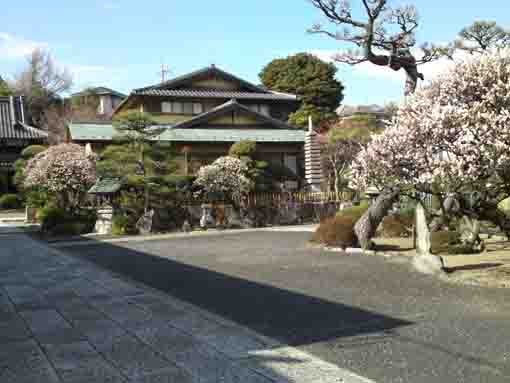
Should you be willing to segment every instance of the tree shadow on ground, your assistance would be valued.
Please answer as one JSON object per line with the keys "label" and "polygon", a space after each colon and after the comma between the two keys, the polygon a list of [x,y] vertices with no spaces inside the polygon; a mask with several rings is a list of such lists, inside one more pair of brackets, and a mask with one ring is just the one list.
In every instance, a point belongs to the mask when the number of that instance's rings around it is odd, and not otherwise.
{"label": "tree shadow on ground", "polygon": [[64,249],[68,252],[73,253],[98,265],[169,294],[175,297],[233,321],[264,335],[293,346],[299,346],[338,338],[385,331],[412,324],[411,322],[304,294],[190,265],[113,244],[78,246]]}

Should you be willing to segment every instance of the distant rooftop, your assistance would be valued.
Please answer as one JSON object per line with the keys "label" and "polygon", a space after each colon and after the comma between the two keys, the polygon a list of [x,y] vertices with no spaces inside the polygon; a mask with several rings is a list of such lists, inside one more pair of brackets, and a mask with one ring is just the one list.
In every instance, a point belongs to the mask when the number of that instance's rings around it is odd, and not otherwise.
{"label": "distant rooftop", "polygon": [[341,105],[338,109],[337,107],[336,113],[341,117],[349,117],[358,114],[370,114],[381,115],[385,114],[384,108],[380,106],[375,104],[369,105]]}
{"label": "distant rooftop", "polygon": [[107,87],[99,86],[100,87],[95,87],[87,88],[79,92],[75,93],[70,96],[75,97],[76,97],[93,94],[98,95],[111,95],[116,96],[122,98],[126,98],[127,96],[126,95]]}

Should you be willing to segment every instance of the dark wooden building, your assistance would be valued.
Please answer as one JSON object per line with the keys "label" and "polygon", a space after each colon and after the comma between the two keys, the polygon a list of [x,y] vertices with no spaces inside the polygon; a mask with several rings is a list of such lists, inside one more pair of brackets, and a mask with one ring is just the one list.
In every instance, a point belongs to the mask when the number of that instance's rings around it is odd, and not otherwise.
{"label": "dark wooden building", "polygon": [[[47,133],[39,129],[33,127],[26,124],[26,115],[23,97],[17,96],[8,96],[6,97],[0,97],[0,173],[3,179],[7,178],[10,184],[14,171],[14,163],[20,156],[22,150],[30,145],[47,143]],[[0,188],[0,192],[6,192]]]}

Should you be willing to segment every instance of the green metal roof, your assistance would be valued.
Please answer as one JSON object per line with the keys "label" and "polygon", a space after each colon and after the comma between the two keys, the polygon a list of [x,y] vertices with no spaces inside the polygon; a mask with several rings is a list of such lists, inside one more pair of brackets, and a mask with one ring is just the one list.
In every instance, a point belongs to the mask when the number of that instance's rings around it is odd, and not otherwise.
{"label": "green metal roof", "polygon": [[[250,140],[258,142],[271,142],[300,143],[304,142],[306,133],[305,131],[296,129],[246,128],[209,128],[205,129],[195,128],[173,128],[169,126],[161,135],[159,140],[174,142],[237,142],[243,140]],[[73,141],[108,141],[118,135],[114,128],[111,124],[70,124],[69,129],[71,137]]]}
{"label": "green metal roof", "polygon": [[120,180],[116,178],[98,178],[95,184],[91,188],[88,192],[90,194],[111,194],[115,193],[120,190],[122,184]]}

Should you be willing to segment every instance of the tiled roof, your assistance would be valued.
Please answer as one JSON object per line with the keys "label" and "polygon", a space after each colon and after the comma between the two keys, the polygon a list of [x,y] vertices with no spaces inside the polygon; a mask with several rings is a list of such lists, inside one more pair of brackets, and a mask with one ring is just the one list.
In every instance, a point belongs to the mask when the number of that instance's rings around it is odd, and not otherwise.
{"label": "tiled roof", "polygon": [[[176,142],[237,142],[243,140],[252,140],[258,142],[302,143],[305,139],[306,131],[295,129],[281,129],[259,128],[239,129],[228,127],[223,127],[199,129],[195,129],[186,128],[182,129],[165,126],[168,128],[161,135],[159,139],[163,141]],[[73,141],[108,141],[118,135],[111,124],[71,124],[69,130]]]}
{"label": "tiled roof", "polygon": [[93,194],[108,194],[115,193],[121,189],[122,183],[121,179],[113,178],[107,178],[103,177],[98,179],[88,192],[88,193]]}
{"label": "tiled roof", "polygon": [[376,115],[384,114],[385,112],[384,108],[378,105],[373,104],[371,105],[342,105],[337,108],[336,113],[341,117],[348,117],[357,114],[372,114]]}
{"label": "tiled roof", "polygon": [[23,140],[43,140],[47,138],[47,133],[43,131],[17,121],[13,123],[12,115],[13,111],[13,105],[11,105],[11,97],[0,97],[0,139]]}
{"label": "tiled roof", "polygon": [[100,86],[98,87],[88,88],[82,91],[72,94],[73,97],[91,94],[100,95],[111,95],[116,96],[120,98],[124,98],[128,97],[126,95],[107,87]]}
{"label": "tiled roof", "polygon": [[232,99],[268,100],[294,101],[298,100],[297,96],[289,94],[273,92],[264,93],[242,92],[236,91],[214,90],[182,89],[142,89],[133,91],[134,95],[169,97],[196,98],[209,98]]}
{"label": "tiled roof", "polygon": [[220,69],[214,65],[203,68],[199,70],[183,75],[162,83],[155,85],[135,90],[136,91],[146,90],[151,89],[170,89],[175,88],[185,83],[194,78],[205,75],[212,75],[223,78],[229,80],[237,82],[246,88],[254,92],[265,93],[269,91],[242,79],[237,77],[234,75]]}

